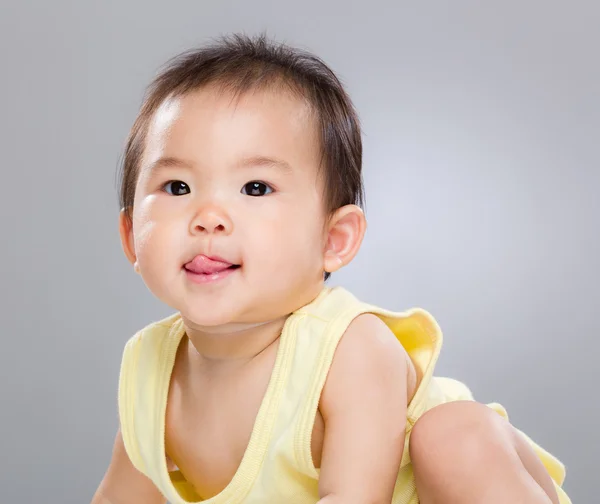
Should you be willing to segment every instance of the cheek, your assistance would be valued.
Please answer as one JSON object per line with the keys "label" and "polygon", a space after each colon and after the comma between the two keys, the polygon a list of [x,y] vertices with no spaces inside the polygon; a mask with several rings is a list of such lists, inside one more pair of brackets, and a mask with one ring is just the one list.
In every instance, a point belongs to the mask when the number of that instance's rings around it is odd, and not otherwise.
{"label": "cheek", "polygon": [[159,221],[150,219],[146,220],[143,215],[138,220],[134,219],[134,240],[136,254],[140,268],[153,269],[160,268],[161,265],[168,264],[169,255],[171,250],[177,247],[178,242],[176,230],[177,226],[172,225],[168,225],[163,221]]}
{"label": "cheek", "polygon": [[176,226],[168,226],[161,222],[151,221],[139,222],[139,227],[134,232],[136,241],[135,246],[140,274],[145,284],[156,297],[169,305],[173,298],[173,293],[170,286],[174,276],[178,274],[180,265],[178,260],[181,255],[176,252],[181,249],[181,240],[176,231]]}
{"label": "cheek", "polygon": [[140,256],[149,256],[149,255],[167,248],[167,242],[172,244],[179,227],[177,217],[171,208],[154,195],[147,195],[136,202],[137,204],[134,208],[133,225],[136,253]]}
{"label": "cheek", "polygon": [[252,243],[253,252],[262,269],[269,270],[277,270],[277,274],[286,276],[286,270],[291,275],[302,275],[313,269],[319,270],[323,247],[318,216],[313,215],[309,212],[293,212],[281,210],[261,221],[261,229],[251,233],[246,239],[246,243]]}
{"label": "cheek", "polygon": [[145,222],[134,223],[134,229],[135,249],[138,262],[142,268],[153,262],[153,257],[158,252],[156,246],[160,241],[157,231],[157,226],[151,221],[143,221]]}
{"label": "cheek", "polygon": [[135,202],[133,214],[133,229],[135,244],[136,254],[138,254],[145,249],[152,236],[154,226],[154,222],[151,215],[152,211],[152,205],[145,199],[137,200]]}

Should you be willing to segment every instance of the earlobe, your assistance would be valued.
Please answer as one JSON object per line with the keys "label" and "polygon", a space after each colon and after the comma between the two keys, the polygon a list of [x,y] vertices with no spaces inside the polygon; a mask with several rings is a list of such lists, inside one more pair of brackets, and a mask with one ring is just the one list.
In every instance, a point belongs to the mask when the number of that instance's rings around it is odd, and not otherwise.
{"label": "earlobe", "polygon": [[139,273],[139,269],[135,252],[132,220],[128,212],[124,209],[122,209],[119,216],[119,231],[123,250],[128,260],[134,267],[135,271]]}
{"label": "earlobe", "polygon": [[324,254],[324,267],[325,271],[330,273],[338,270],[352,261],[358,252],[363,240],[366,229],[366,220],[362,209],[355,205],[347,205],[337,210],[330,220],[328,231],[327,242]]}

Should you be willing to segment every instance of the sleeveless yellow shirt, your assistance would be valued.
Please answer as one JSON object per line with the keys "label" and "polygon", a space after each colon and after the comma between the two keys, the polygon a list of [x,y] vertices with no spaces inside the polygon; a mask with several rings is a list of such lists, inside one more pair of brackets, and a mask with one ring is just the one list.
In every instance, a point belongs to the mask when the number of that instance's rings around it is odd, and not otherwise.
{"label": "sleeveless yellow shirt", "polygon": [[[459,381],[432,376],[442,343],[442,334],[435,320],[426,311],[415,309],[401,313],[392,312],[361,302],[343,288],[324,289],[313,302],[290,315],[283,329],[273,371],[254,425],[249,443],[238,470],[229,485],[218,495],[203,501],[179,471],[168,472],[165,450],[165,419],[170,378],[179,344],[185,333],[180,316],[176,315],[150,325],[139,332],[127,342],[123,355],[119,385],[119,411],[122,435],[127,453],[134,466],[151,480],[171,504],[198,502],[205,504],[267,504],[284,502],[296,504],[314,504],[319,500],[318,489],[319,470],[314,467],[311,454],[311,436],[321,393],[339,341],[353,319],[364,313],[372,313],[381,318],[398,338],[423,377],[413,398],[408,407],[405,448],[394,492],[393,504],[418,504],[408,446],[412,426],[423,413],[436,405],[455,400],[474,400],[469,389]],[[562,463],[525,436],[554,480],[562,504],[571,504],[561,487],[566,474]],[[506,412],[499,404],[489,404],[495,411],[506,418]]]}

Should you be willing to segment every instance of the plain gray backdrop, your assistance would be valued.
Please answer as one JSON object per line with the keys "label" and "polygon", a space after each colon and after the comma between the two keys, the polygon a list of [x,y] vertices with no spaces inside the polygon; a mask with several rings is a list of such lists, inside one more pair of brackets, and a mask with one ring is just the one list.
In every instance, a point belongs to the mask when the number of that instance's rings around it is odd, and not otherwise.
{"label": "plain gray backdrop", "polygon": [[0,134],[2,165],[0,279],[3,338],[0,366],[2,382],[0,502],[88,503],[107,466],[117,425],[116,390],[123,343],[140,327],[171,312],[152,298],[122,255],[118,237],[115,174],[126,134],[134,119],[146,85],[166,58],[218,35],[240,30],[253,35],[263,30],[279,40],[310,49],[324,58],[343,79],[361,115],[364,131],[368,234],[357,260],[332,279],[367,300],[397,311],[419,305],[434,313],[445,333],[445,345],[437,373],[465,381],[482,402],[498,401],[507,406],[512,422],[565,462],[568,469],[566,488],[575,503],[592,502],[596,494],[599,440],[600,274],[600,141],[600,5],[596,2],[500,1],[496,2],[294,1],[7,1],[0,2]]}

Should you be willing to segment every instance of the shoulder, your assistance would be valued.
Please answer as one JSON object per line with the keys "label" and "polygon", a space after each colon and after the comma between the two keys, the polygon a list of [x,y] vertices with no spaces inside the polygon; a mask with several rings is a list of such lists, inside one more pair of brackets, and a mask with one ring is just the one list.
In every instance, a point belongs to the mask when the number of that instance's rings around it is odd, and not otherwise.
{"label": "shoulder", "polygon": [[342,395],[353,394],[360,395],[361,391],[372,391],[368,393],[407,393],[411,364],[407,354],[395,335],[382,319],[373,313],[363,313],[353,319],[339,341],[322,395],[322,406],[327,410],[327,404],[334,402]]}
{"label": "shoulder", "polygon": [[406,352],[394,333],[380,317],[372,313],[363,313],[353,319],[342,336],[339,343],[336,358],[366,361],[377,365],[399,367],[406,370]]}
{"label": "shoulder", "polygon": [[392,354],[392,360],[396,357],[403,353],[403,349],[395,335],[383,320],[378,316],[372,313],[361,313],[353,319],[340,339],[339,348],[345,347],[349,350],[365,352],[364,356],[377,357],[387,360],[385,356]]}
{"label": "shoulder", "polygon": [[[142,468],[142,459],[138,447],[138,439],[134,421],[134,416],[145,418],[156,413],[157,405],[156,398],[161,386],[165,383],[170,374],[177,344],[178,338],[181,333],[178,329],[182,326],[180,316],[174,315],[169,317],[149,324],[132,336],[125,345],[121,362],[118,387],[118,408],[123,441],[132,462],[138,468]],[[154,386],[147,386],[150,382]]]}
{"label": "shoulder", "polygon": [[148,369],[149,366],[155,364],[162,359],[168,356],[170,347],[177,344],[183,330],[183,325],[180,315],[176,314],[160,320],[150,323],[138,331],[126,341],[122,354],[121,361],[121,381],[128,374],[138,367],[138,362],[145,362],[144,369]]}

